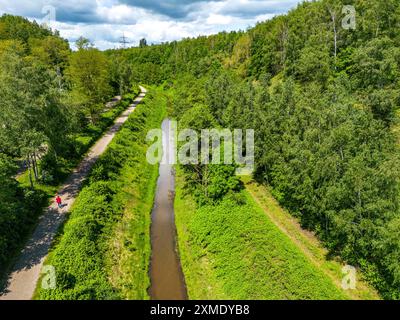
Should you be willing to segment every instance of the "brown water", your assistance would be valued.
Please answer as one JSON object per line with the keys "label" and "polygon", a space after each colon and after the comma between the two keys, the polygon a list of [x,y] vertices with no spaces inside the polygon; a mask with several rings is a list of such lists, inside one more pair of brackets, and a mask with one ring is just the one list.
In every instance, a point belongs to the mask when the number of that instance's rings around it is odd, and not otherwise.
{"label": "brown water", "polygon": [[187,295],[184,278],[177,251],[176,238],[176,229],[174,217],[174,198],[175,182],[172,165],[167,164],[165,160],[169,158],[171,153],[169,139],[169,133],[170,123],[167,118],[162,124],[163,134],[163,161],[160,165],[158,182],[154,206],[152,213],[151,237],[152,253],[150,268],[151,285],[149,292],[151,299],[156,300],[187,300]]}

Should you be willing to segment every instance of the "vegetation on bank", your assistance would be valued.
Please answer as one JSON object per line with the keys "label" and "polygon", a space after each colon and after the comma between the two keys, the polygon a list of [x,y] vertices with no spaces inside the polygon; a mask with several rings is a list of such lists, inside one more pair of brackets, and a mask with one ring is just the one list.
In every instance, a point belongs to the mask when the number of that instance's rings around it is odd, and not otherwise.
{"label": "vegetation on bank", "polygon": [[312,300],[323,299],[349,299],[344,291],[339,290],[323,272],[309,261],[307,257],[295,246],[291,240],[278,229],[244,191],[236,194],[224,197],[218,204],[203,206],[197,209],[194,197],[186,192],[184,179],[181,171],[177,170],[177,185],[175,203],[175,213],[181,262],[190,299],[238,299],[242,300],[261,299],[272,299],[276,300],[287,299],[297,300],[302,299]]}
{"label": "vegetation on bank", "polygon": [[[317,238],[314,234],[302,228],[298,220],[280,206],[276,199],[272,195],[268,187],[256,182],[248,176],[244,176],[242,180],[249,195],[254,199],[255,205],[259,206],[271,221],[302,251],[309,260],[328,276],[330,277],[339,288],[342,288],[342,284],[345,274],[343,271],[344,263],[336,257],[330,257],[328,251]],[[360,300],[380,299],[379,295],[363,278],[363,273],[357,270],[355,276],[355,288],[345,292],[350,298]]]}
{"label": "vegetation on bank", "polygon": [[[222,33],[152,46],[111,51],[107,55],[124,59],[135,70],[134,79],[148,83],[164,84],[175,92],[173,100],[174,114],[180,121],[187,114],[204,110],[218,127],[226,128],[255,129],[256,148],[255,179],[272,187],[272,192],[281,205],[299,219],[302,227],[315,232],[333,256],[338,255],[347,263],[360,268],[370,283],[374,285],[385,299],[400,299],[400,194],[399,147],[396,134],[400,101],[399,81],[400,77],[400,3],[396,0],[321,0],[302,3],[285,15],[278,16],[244,32]],[[350,4],[356,9],[356,29],[342,28],[343,7]],[[200,182],[203,167],[197,177],[195,167],[193,179]],[[203,188],[200,184],[193,188],[197,191]],[[200,204],[207,203],[202,199],[195,199]]]}
{"label": "vegetation on bank", "polygon": [[159,166],[147,164],[146,157],[147,147],[146,137],[148,130],[160,127],[165,114],[166,101],[163,97],[152,90],[133,113],[107,149],[94,166],[85,186],[76,201],[68,219],[45,263],[55,267],[57,278],[57,288],[48,290],[38,287],[36,295],[36,299],[65,299],[69,300],[82,299],[96,300],[111,299],[148,299],[147,290],[149,285],[148,272],[150,252],[150,221]]}

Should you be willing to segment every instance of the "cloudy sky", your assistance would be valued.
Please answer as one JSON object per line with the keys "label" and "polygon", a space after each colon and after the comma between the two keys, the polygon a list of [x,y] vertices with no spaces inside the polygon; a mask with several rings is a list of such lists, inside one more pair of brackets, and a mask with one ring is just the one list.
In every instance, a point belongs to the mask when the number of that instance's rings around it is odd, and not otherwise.
{"label": "cloudy sky", "polygon": [[6,13],[23,16],[41,23],[46,22],[54,29],[59,30],[62,36],[70,41],[73,47],[73,42],[81,35],[88,38],[99,48],[103,49],[120,47],[121,37],[125,36],[129,42],[129,46],[136,46],[141,38],[146,38],[149,43],[157,43],[182,39],[180,38],[212,34],[221,31],[244,30],[258,22],[286,12],[297,5],[301,0],[181,0],[43,0],[0,0],[0,15]]}

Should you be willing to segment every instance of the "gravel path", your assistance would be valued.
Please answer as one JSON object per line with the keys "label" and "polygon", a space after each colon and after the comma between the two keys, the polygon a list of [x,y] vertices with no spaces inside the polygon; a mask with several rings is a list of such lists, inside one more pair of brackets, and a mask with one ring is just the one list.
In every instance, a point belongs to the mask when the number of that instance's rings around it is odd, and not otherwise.
{"label": "gravel path", "polygon": [[31,238],[27,243],[16,263],[7,281],[6,288],[3,292],[0,292],[0,300],[28,300],[32,298],[39,278],[44,261],[47,255],[53,240],[59,228],[64,221],[67,213],[71,208],[80,190],[83,181],[89,173],[92,166],[104,152],[109,144],[133,111],[146,95],[147,90],[141,86],[141,93],[130,107],[116,120],[114,124],[108,131],[92,148],[86,157],[67,180],[59,192],[65,206],[63,209],[58,209],[55,203],[50,206],[46,213],[42,215],[34,232]]}

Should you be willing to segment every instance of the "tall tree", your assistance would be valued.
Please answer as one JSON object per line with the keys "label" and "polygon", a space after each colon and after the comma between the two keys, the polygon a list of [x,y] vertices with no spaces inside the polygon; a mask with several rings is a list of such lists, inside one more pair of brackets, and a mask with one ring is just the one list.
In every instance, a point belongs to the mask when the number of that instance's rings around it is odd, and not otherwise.
{"label": "tall tree", "polygon": [[110,96],[112,92],[110,84],[110,78],[109,63],[104,54],[97,49],[89,47],[82,47],[70,56],[69,65],[66,71],[69,81],[71,82],[73,99],[76,105],[83,107],[83,111],[88,115],[93,123],[96,122],[100,112],[103,108],[103,104]]}

